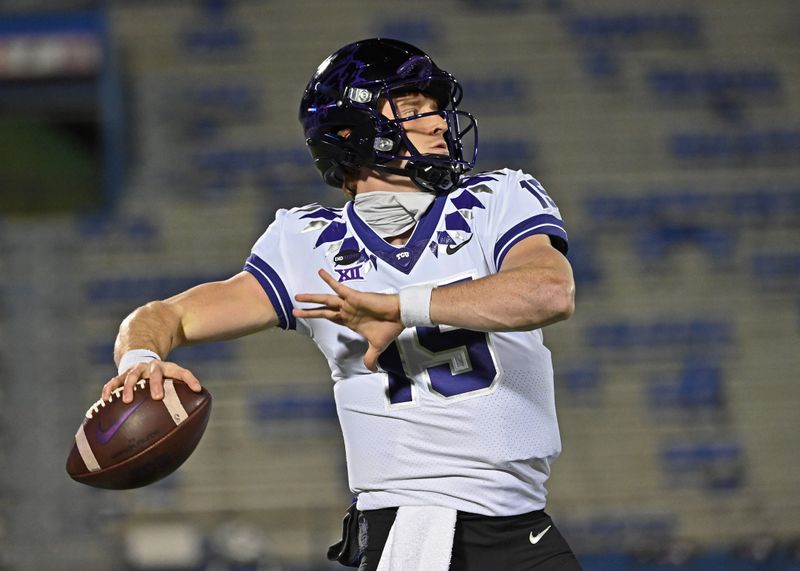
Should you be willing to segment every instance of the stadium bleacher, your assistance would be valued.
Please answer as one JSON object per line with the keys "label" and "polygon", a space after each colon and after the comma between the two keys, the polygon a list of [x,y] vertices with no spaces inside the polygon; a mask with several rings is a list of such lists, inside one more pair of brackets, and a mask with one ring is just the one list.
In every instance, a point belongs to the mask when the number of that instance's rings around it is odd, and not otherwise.
{"label": "stadium bleacher", "polygon": [[[323,549],[336,539],[349,496],[326,363],[307,339],[272,331],[238,341],[183,348],[174,358],[200,372],[215,398],[212,422],[197,452],[176,475],[150,489],[117,496],[70,488],[55,468],[81,414],[113,371],[111,348],[120,319],[137,305],[237,271],[278,208],[317,202],[339,206],[345,197],[320,183],[296,122],[296,105],[309,74],[334,47],[357,38],[382,34],[418,43],[465,83],[464,109],[476,112],[481,127],[480,168],[517,167],[535,174],[561,208],[571,238],[569,255],[579,287],[576,317],[543,332],[554,357],[563,454],[554,465],[549,508],[589,571],[733,570],[738,571],[800,571],[800,463],[795,453],[800,327],[800,123],[798,4],[789,0],[760,3],[714,0],[665,8],[620,0],[599,3],[588,0],[444,0],[445,19],[432,14],[430,2],[412,0],[395,15],[356,0],[305,3],[220,0],[192,3],[169,0],[109,3],[115,46],[125,55],[132,153],[125,191],[109,211],[76,214],[66,220],[0,220],[0,337],[5,347],[0,366],[10,382],[0,382],[0,451],[10,466],[26,465],[41,477],[20,483],[20,470],[9,470],[0,493],[0,569],[12,571],[144,570],[121,549],[134,530],[168,521],[184,522],[209,543],[228,522],[246,520],[277,570],[330,571]],[[65,435],[61,440],[9,439],[8,430],[29,408]],[[232,556],[215,553],[214,570],[236,569]],[[41,393],[36,386],[67,382],[71,385]],[[40,533],[46,533],[52,548],[41,550]]]}
{"label": "stadium bleacher", "polygon": [[669,99],[707,98],[719,93],[773,101],[780,95],[782,88],[778,70],[766,68],[742,68],[738,69],[722,68],[714,68],[697,70],[656,68],[647,73],[646,80],[650,87],[657,96]]}

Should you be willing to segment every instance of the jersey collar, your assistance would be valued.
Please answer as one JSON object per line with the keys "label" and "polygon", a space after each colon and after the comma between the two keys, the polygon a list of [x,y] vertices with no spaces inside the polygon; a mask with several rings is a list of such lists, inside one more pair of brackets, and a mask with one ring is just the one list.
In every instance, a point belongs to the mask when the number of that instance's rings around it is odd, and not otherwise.
{"label": "jersey collar", "polygon": [[401,246],[393,246],[379,236],[359,217],[352,201],[347,204],[346,208],[348,219],[354,231],[368,249],[378,257],[402,273],[409,274],[429,243],[437,226],[446,202],[447,194],[437,196],[427,213],[420,219],[407,243]]}

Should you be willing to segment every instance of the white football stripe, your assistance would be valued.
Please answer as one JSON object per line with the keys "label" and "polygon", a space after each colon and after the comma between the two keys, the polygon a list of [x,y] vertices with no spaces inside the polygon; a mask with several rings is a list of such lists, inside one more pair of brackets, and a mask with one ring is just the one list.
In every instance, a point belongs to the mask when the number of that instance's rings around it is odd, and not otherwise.
{"label": "white football stripe", "polygon": [[188,414],[182,404],[177,394],[172,380],[166,380],[164,383],[164,395],[163,402],[168,410],[173,421],[178,425],[188,418]]}
{"label": "white football stripe", "polygon": [[75,436],[76,444],[80,455],[86,466],[89,470],[91,472],[99,471],[101,468],[92,450],[85,433],[83,424],[81,425],[78,430]]}

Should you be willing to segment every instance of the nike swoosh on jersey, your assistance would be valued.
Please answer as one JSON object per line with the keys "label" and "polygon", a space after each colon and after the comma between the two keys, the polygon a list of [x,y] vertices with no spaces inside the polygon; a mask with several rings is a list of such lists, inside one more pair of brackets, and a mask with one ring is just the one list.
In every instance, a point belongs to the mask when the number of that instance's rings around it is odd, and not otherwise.
{"label": "nike swoosh on jersey", "polygon": [[142,400],[134,405],[130,405],[114,424],[113,424],[107,429],[102,428],[98,421],[96,432],[97,439],[101,444],[105,444],[109,442],[128,418],[146,401]]}
{"label": "nike swoosh on jersey", "polygon": [[448,244],[446,248],[446,252],[449,256],[455,253],[464,246],[471,240],[474,235],[473,233],[468,239],[454,247],[452,245]]}
{"label": "nike swoosh on jersey", "polygon": [[531,544],[537,544],[542,538],[549,530],[549,529],[553,526],[549,525],[545,529],[536,535],[535,536],[532,531],[529,535],[529,540]]}

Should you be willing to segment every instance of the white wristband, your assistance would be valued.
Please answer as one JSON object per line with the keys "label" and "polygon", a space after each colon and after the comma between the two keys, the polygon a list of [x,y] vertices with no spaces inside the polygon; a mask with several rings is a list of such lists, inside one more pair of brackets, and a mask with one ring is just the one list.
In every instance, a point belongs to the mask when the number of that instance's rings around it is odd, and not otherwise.
{"label": "white wristband", "polygon": [[399,290],[399,298],[401,321],[405,327],[426,326],[432,326],[434,325],[430,318],[431,295],[434,285],[417,285],[403,288]]}
{"label": "white wristband", "polygon": [[133,366],[140,363],[152,360],[161,360],[160,356],[154,352],[146,349],[133,349],[124,353],[120,360],[118,367],[118,374],[121,374]]}

